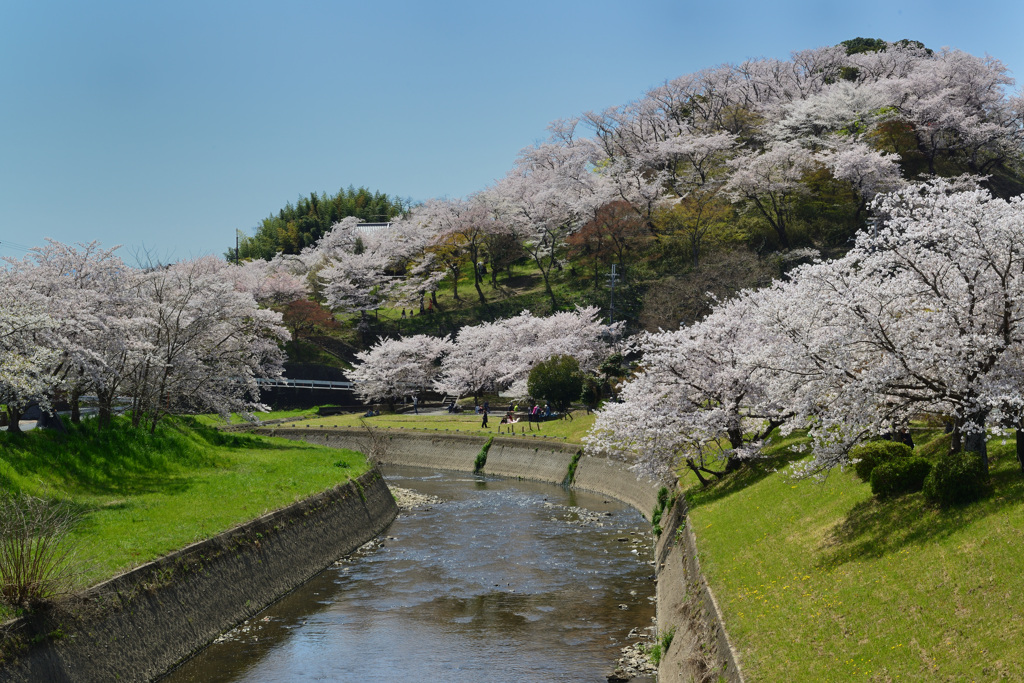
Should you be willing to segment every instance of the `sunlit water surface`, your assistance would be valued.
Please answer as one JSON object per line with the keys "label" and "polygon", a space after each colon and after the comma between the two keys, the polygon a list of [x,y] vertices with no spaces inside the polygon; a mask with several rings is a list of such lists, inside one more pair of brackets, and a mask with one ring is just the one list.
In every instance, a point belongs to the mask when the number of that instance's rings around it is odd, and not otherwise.
{"label": "sunlit water surface", "polygon": [[637,512],[613,500],[538,483],[391,467],[385,472],[391,484],[441,498],[444,502],[403,512],[382,537],[384,544],[342,561],[230,633],[162,680],[176,683],[217,681],[276,682],[309,681],[604,681],[632,629],[650,627],[654,613],[649,527]]}

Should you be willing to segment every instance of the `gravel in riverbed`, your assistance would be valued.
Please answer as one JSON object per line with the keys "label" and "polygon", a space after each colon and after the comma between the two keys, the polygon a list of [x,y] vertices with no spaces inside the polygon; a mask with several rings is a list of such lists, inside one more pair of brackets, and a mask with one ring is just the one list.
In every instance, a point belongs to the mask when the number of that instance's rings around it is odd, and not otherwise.
{"label": "gravel in riverbed", "polygon": [[401,510],[408,510],[441,503],[444,502],[439,497],[423,494],[407,489],[395,486],[389,486],[396,503]]}

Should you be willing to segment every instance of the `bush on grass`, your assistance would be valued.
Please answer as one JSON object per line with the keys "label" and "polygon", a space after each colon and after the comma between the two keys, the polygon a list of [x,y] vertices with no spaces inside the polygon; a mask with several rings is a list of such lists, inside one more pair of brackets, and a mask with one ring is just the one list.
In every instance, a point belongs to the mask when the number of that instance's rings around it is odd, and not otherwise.
{"label": "bush on grass", "polygon": [[872,471],[880,464],[912,456],[913,452],[911,448],[903,443],[891,441],[874,441],[859,445],[850,451],[850,458],[858,461],[854,465],[855,472],[862,481],[870,483]]}
{"label": "bush on grass", "polygon": [[925,480],[923,490],[926,499],[943,507],[977,501],[989,490],[981,454],[971,451],[959,451],[957,452],[944,454],[935,465]]}
{"label": "bush on grass", "polygon": [[76,573],[80,569],[73,544],[67,538],[81,515],[68,502],[48,500],[31,496],[4,494],[0,495],[0,600],[11,606],[29,609],[33,606],[71,592],[75,584]]}
{"label": "bush on grass", "polygon": [[880,497],[891,497],[921,491],[924,486],[924,482],[932,467],[930,462],[923,458],[914,456],[907,458],[902,457],[880,464],[871,472],[870,481],[873,494]]}

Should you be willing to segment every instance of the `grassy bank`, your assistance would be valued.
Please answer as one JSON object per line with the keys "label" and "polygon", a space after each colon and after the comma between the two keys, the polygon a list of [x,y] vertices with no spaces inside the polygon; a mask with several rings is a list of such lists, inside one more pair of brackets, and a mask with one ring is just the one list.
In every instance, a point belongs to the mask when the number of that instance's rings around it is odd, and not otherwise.
{"label": "grassy bank", "polygon": [[[82,586],[92,584],[167,553],[362,474],[368,467],[364,458],[357,452],[311,446],[286,440],[220,433],[189,420],[163,424],[153,435],[119,420],[111,430],[99,431],[94,421],[87,421],[67,434],[33,431],[20,436],[0,432],[0,489],[69,500],[84,514],[73,535],[83,560]],[[0,618],[12,614],[0,607]]]}
{"label": "grassy bank", "polygon": [[723,610],[729,634],[739,650],[748,681],[876,681],[921,680],[966,681],[1024,678],[1024,623],[1019,602],[1024,590],[1024,482],[1014,458],[1015,442],[990,441],[994,494],[979,503],[943,511],[929,506],[919,494],[879,501],[852,472],[834,472],[823,482],[790,479],[784,466],[797,456],[789,451],[796,439],[775,446],[776,461],[760,463],[710,490],[689,489],[691,516],[706,573]]}
{"label": "grassy bank", "polygon": [[[263,422],[284,419],[307,419],[318,415],[318,407],[302,408],[253,413],[254,417]],[[202,425],[216,427],[226,424],[223,418],[215,414],[193,416],[195,420]],[[232,413],[227,424],[243,424],[249,422],[244,416],[238,413]]]}
{"label": "grassy bank", "polygon": [[[483,436],[499,436],[498,428],[503,436],[509,433],[508,426],[499,425],[503,412],[490,413],[487,428],[481,428],[482,418],[470,412],[457,414],[385,414],[370,418],[363,418],[359,413],[304,420],[276,425],[283,428],[291,427],[306,428],[362,428],[363,421],[373,429],[413,430],[418,432],[476,434]],[[514,425],[516,436],[521,436],[554,439],[570,443],[582,443],[581,439],[591,427],[595,419],[594,414],[588,415],[583,411],[576,411],[573,420],[552,420],[533,425],[523,420]]]}

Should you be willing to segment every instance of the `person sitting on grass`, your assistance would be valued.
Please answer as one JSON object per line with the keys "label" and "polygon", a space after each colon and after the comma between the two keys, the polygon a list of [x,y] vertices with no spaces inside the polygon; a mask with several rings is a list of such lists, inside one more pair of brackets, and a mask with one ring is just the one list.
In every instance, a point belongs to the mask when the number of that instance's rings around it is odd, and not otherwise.
{"label": "person sitting on grass", "polygon": [[[519,421],[514,415],[513,411],[509,410],[499,423],[498,433],[501,433],[501,425],[513,425]],[[514,433],[514,425],[508,428],[510,433]]]}

